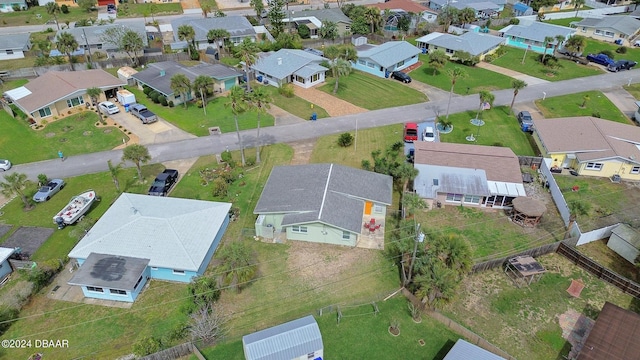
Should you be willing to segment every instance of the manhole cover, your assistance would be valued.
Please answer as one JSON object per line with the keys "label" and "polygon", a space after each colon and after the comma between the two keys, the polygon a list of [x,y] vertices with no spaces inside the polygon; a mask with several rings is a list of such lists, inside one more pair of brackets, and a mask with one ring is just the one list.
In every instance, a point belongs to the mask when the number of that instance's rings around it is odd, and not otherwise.
{"label": "manhole cover", "polygon": [[108,134],[112,132],[112,129],[105,129],[103,132],[106,134]]}
{"label": "manhole cover", "polygon": [[45,137],[48,138],[54,137],[56,134],[54,132],[50,132],[46,134]]}
{"label": "manhole cover", "polygon": [[92,131],[84,131],[83,134],[84,136],[88,136],[92,135]]}

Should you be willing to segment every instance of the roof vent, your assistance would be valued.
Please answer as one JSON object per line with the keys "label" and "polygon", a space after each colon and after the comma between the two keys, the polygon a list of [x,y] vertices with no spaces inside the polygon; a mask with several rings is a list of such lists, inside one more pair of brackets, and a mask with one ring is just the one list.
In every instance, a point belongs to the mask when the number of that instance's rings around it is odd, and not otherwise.
{"label": "roof vent", "polygon": [[163,77],[167,74],[166,73],[165,70],[160,70],[160,76]]}
{"label": "roof vent", "polygon": [[282,65],[282,58],[277,58],[277,63],[278,65]]}

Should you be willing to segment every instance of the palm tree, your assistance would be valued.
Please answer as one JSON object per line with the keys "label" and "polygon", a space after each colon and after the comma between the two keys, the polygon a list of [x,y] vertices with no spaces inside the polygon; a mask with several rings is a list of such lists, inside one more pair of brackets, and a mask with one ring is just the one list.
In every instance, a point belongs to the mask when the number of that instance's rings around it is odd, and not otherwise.
{"label": "palm tree", "polygon": [[459,21],[464,28],[464,24],[468,24],[474,21],[475,21],[476,17],[475,11],[471,8],[467,7],[458,12],[457,17],[458,23]]}
{"label": "palm tree", "polygon": [[243,168],[246,164],[244,150],[241,136],[240,136],[238,120],[238,115],[246,110],[246,102],[245,93],[244,89],[238,86],[233,86],[228,96],[229,101],[224,106],[231,109],[234,115],[234,119],[239,143],[241,150],[241,158]]}
{"label": "palm tree", "polygon": [[224,39],[229,38],[230,34],[227,30],[221,29],[212,29],[208,31],[207,35],[207,39],[209,43],[215,43],[216,47],[216,50],[220,51],[220,49],[224,48]]}
{"label": "palm tree", "polygon": [[194,80],[193,84],[193,88],[195,92],[200,94],[203,108],[206,117],[206,108],[207,104],[205,95],[208,93],[208,89],[213,87],[213,80],[211,77],[204,75],[198,75]]}
{"label": "palm tree", "polygon": [[201,2],[200,4],[202,13],[204,18],[207,18],[208,14],[213,10],[213,6],[210,3],[206,2]]}
{"label": "palm tree", "polygon": [[542,63],[544,64],[547,53],[547,49],[549,44],[554,41],[554,38],[550,36],[546,36],[544,39],[544,47],[542,59]]}
{"label": "palm tree", "polygon": [[414,165],[407,162],[402,162],[399,166],[395,167],[392,172],[392,176],[396,182],[399,191],[401,196],[401,203],[403,197],[405,193],[409,182],[415,179],[419,173],[417,169],[412,166]]}
{"label": "palm tree", "polygon": [[578,17],[578,12],[580,8],[584,5],[586,1],[584,0],[573,0],[574,8],[576,10],[575,15],[575,17]]}
{"label": "palm tree", "polygon": [[185,74],[179,73],[171,77],[171,81],[170,86],[172,90],[176,93],[183,95],[183,101],[186,110],[188,103],[188,96],[191,91],[191,84],[189,79]]}
{"label": "palm tree", "polygon": [[429,55],[429,60],[428,62],[429,66],[433,67],[434,70],[432,75],[435,76],[437,71],[440,69],[444,68],[449,59],[447,55],[441,50],[436,50],[438,51],[431,52]]}
{"label": "palm tree", "polygon": [[57,26],[58,31],[60,31],[60,26],[57,19],[57,13],[58,15],[61,11],[61,10],[59,6],[56,2],[50,2],[46,4],[45,8],[48,14],[53,16]]}
{"label": "palm tree", "polygon": [[380,15],[380,10],[376,7],[367,7],[364,12],[364,16],[365,20],[370,26],[370,33],[373,34],[375,29],[374,26],[380,22],[381,14]]}
{"label": "palm tree", "polygon": [[266,110],[270,108],[270,104],[272,103],[273,99],[267,89],[263,86],[258,86],[251,94],[251,101],[256,109],[258,114],[257,115],[257,126],[256,149],[256,161],[258,164],[261,162],[260,155],[260,123],[261,125],[260,117],[262,113],[266,113]]}
{"label": "palm tree", "polygon": [[143,179],[141,169],[141,165],[148,162],[151,158],[148,150],[145,146],[138,144],[133,144],[128,146],[123,150],[122,161],[129,161],[133,162],[137,169],[138,177],[139,182],[143,182]]}
{"label": "palm tree", "polygon": [[102,92],[103,91],[99,88],[93,87],[92,88],[88,88],[86,91],[87,95],[91,98],[92,104],[92,106],[96,106],[96,100],[100,95]]}
{"label": "palm tree", "polygon": [[221,264],[217,272],[221,274],[221,278],[223,286],[229,286],[236,289],[239,292],[241,288],[254,278],[257,272],[257,266],[253,260],[253,255],[251,249],[244,243],[236,241],[223,247],[219,253]]}
{"label": "palm tree", "polygon": [[569,50],[571,53],[575,53],[577,54],[581,53],[584,49],[586,45],[586,38],[582,36],[578,35],[574,35],[566,41],[565,46],[565,48]]}
{"label": "palm tree", "polygon": [[254,10],[256,13],[256,18],[260,18],[262,14],[262,11],[265,9],[264,4],[262,0],[250,0],[250,5]]}
{"label": "palm tree", "polygon": [[58,34],[56,42],[58,50],[62,53],[66,54],[72,70],[73,71],[75,70],[73,64],[72,55],[75,50],[78,49],[78,43],[72,34],[68,32],[62,32]]}
{"label": "palm tree", "polygon": [[556,41],[556,43],[554,49],[554,56],[556,52],[560,47],[565,40],[566,39],[564,35],[556,35],[555,39]]}
{"label": "palm tree", "polygon": [[244,71],[247,78],[247,91],[250,92],[251,91],[250,82],[251,82],[250,71],[251,67],[255,64],[257,58],[257,54],[260,50],[256,44],[249,38],[244,38],[242,42],[236,46],[236,58],[241,59],[244,63]]}
{"label": "palm tree", "polygon": [[586,93],[583,97],[583,102],[580,107],[582,108],[586,108],[587,102],[590,100],[590,96],[587,94]]}
{"label": "palm tree", "polygon": [[515,79],[513,79],[511,85],[512,88],[514,89],[513,94],[512,102],[511,103],[510,108],[512,111],[516,97],[521,89],[525,88],[528,84],[523,80]]}
{"label": "palm tree", "polygon": [[123,164],[122,162],[119,163],[114,166],[111,161],[112,160],[107,160],[109,171],[117,191],[120,192],[120,190],[118,176],[119,173],[122,168]]}
{"label": "palm tree", "polygon": [[339,85],[339,79],[341,76],[345,76],[351,73],[352,70],[351,63],[343,59],[335,59],[331,66],[332,73],[335,79],[334,87],[333,92],[334,96],[337,93]]}
{"label": "palm tree", "polygon": [[[189,25],[181,25],[178,29],[178,36],[179,40],[186,41],[192,44],[194,44],[195,35],[195,31],[193,27]],[[190,58],[191,56],[191,46],[188,46],[188,51]]]}
{"label": "palm tree", "polygon": [[459,79],[463,78],[467,76],[467,74],[462,68],[458,67],[454,67],[454,68],[448,71],[447,70],[447,74],[451,80],[451,86],[448,103],[447,107],[446,116],[445,120],[448,120],[451,100],[455,85],[458,79]]}
{"label": "palm tree", "polygon": [[[492,106],[495,99],[495,95],[489,91],[487,90],[482,90],[479,92],[479,96],[480,104],[475,118],[479,120],[479,115],[482,110],[483,110],[485,102],[486,103],[487,103],[491,106]],[[480,127],[478,125],[478,132]]]}
{"label": "palm tree", "polygon": [[9,175],[4,175],[5,182],[0,182],[0,192],[4,195],[10,198],[14,196],[20,196],[24,206],[24,209],[31,209],[32,207],[27,198],[25,194],[25,190],[28,184],[27,175],[22,173],[15,172]]}

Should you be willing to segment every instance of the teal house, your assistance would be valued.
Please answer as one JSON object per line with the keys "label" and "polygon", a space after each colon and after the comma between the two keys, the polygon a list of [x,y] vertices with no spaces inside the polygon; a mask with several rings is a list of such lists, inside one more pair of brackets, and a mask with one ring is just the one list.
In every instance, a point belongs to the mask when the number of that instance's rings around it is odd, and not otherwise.
{"label": "teal house", "polygon": [[[546,52],[548,54],[553,54],[555,48],[560,46],[568,39],[575,34],[576,29],[540,22],[527,22],[523,21],[517,25],[509,25],[499,31],[499,34],[506,39],[506,45],[540,53]],[[545,44],[545,38],[552,38],[552,42]],[[562,42],[558,42],[559,37],[563,38]]]}

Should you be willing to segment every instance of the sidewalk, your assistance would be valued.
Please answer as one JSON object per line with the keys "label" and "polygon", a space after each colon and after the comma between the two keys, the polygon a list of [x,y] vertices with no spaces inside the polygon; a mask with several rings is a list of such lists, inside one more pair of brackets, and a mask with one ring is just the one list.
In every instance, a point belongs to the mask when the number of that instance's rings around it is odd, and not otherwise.
{"label": "sidewalk", "polygon": [[295,91],[295,95],[314,104],[323,108],[331,117],[362,113],[369,110],[359,107],[319,90],[312,88],[305,89],[298,86],[294,86]]}
{"label": "sidewalk", "polygon": [[531,76],[509,69],[501,67],[485,62],[481,61],[475,66],[481,68],[505,75],[511,77],[515,79],[523,80],[529,85],[544,84],[549,83],[549,81],[538,78]]}

